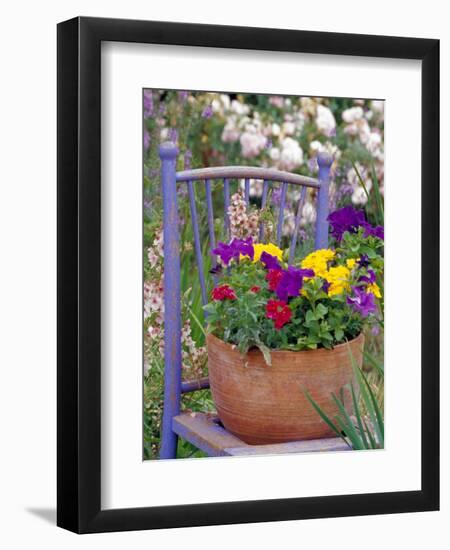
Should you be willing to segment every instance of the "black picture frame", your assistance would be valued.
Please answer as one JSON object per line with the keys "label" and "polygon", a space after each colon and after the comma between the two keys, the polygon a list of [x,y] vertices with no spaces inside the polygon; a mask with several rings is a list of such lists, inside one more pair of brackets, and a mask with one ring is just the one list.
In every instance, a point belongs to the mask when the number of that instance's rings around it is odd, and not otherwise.
{"label": "black picture frame", "polygon": [[[58,128],[58,302],[57,451],[57,525],[78,533],[85,533],[286,520],[439,510],[439,40],[257,28],[78,17],[58,24]],[[422,64],[422,277],[421,438],[421,491],[413,491],[217,503],[106,510],[101,510],[101,425],[100,404],[101,386],[100,349],[101,336],[100,183],[101,172],[100,131],[101,126],[100,53],[102,41],[145,43],[296,52],[421,60]]]}

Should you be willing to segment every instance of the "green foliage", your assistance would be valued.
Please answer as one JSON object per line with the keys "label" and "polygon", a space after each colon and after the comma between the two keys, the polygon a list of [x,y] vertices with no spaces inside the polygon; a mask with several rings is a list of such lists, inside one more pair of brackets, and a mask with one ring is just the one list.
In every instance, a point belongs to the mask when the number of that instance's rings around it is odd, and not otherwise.
{"label": "green foliage", "polygon": [[[372,316],[365,319],[348,304],[347,297],[353,288],[367,283],[360,283],[360,277],[368,274],[368,268],[359,266],[354,269],[346,268],[347,261],[352,259],[353,265],[360,255],[365,254],[370,258],[370,268],[381,276],[383,269],[383,259],[379,252],[382,245],[380,239],[371,236],[365,238],[362,231],[354,234],[347,233],[332,262],[336,267],[330,269],[341,269],[346,280],[336,279],[337,291],[332,293],[325,289],[326,275],[304,279],[301,293],[297,296],[289,299],[288,307],[291,317],[281,328],[276,326],[272,318],[268,318],[267,311],[269,300],[279,300],[267,281],[267,271],[260,261],[253,262],[247,258],[232,262],[223,272],[220,284],[229,286],[235,292],[235,299],[214,299],[204,307],[207,314],[208,330],[226,342],[236,345],[241,353],[245,353],[254,346],[263,352],[269,365],[269,350],[284,349],[296,351],[321,348],[331,349],[336,345],[355,338],[361,331],[364,325],[379,322]],[[252,290],[256,286],[258,291]]]}
{"label": "green foliage", "polygon": [[[325,423],[340,437],[355,450],[363,450],[384,448],[384,422],[382,405],[376,397],[366,375],[357,367],[352,356],[354,374],[356,379],[356,387],[351,383],[349,387],[351,392],[354,414],[354,418],[349,415],[342,400],[333,393],[331,397],[339,411],[332,419],[313,399],[309,392],[305,391],[305,396]],[[377,370],[381,375],[384,371],[382,365],[378,365]],[[356,396],[360,394],[360,399]]]}

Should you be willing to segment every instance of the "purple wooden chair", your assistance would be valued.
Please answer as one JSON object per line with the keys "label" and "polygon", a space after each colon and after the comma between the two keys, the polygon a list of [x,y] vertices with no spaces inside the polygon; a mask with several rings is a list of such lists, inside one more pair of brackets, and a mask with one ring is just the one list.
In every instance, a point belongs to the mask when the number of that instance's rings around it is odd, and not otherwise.
{"label": "purple wooden chair", "polygon": [[319,174],[317,179],[267,168],[236,166],[205,168],[176,172],[177,147],[172,143],[167,141],[160,146],[164,225],[164,274],[165,338],[164,405],[160,459],[176,458],[177,438],[181,437],[211,456],[222,456],[285,453],[348,449],[344,442],[337,438],[268,445],[252,446],[245,443],[224,429],[219,420],[210,414],[184,414],[180,412],[180,402],[182,393],[209,388],[208,378],[190,381],[182,381],[181,330],[181,302],[179,234],[177,195],[177,184],[187,185],[193,229],[195,251],[203,305],[208,302],[197,212],[194,191],[194,181],[204,181],[210,246],[215,248],[215,237],[211,180],[223,180],[224,200],[224,222],[226,233],[229,229],[228,209],[230,198],[230,180],[245,179],[245,198],[248,205],[251,178],[263,180],[262,209],[266,204],[270,182],[281,182],[281,192],[276,237],[280,245],[287,188],[289,184],[301,186],[295,222],[295,228],[290,242],[289,263],[293,261],[307,187],[318,189],[315,249],[327,248],[328,244],[328,195],[329,175],[332,159],[328,154],[318,155]]}

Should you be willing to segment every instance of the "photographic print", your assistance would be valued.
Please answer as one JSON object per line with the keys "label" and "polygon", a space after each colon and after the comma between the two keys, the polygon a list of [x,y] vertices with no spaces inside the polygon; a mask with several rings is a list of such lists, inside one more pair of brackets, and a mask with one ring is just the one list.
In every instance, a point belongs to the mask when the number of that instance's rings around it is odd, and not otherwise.
{"label": "photographic print", "polygon": [[[432,39],[79,17],[58,24],[58,526],[79,533],[89,533],[439,510],[439,40]],[[387,367],[392,404],[385,419],[384,373]],[[385,114],[389,138],[386,149]]]}
{"label": "photographic print", "polygon": [[143,459],[261,455],[384,448],[383,304],[384,240],[384,100],[143,89],[144,219],[144,374]]}

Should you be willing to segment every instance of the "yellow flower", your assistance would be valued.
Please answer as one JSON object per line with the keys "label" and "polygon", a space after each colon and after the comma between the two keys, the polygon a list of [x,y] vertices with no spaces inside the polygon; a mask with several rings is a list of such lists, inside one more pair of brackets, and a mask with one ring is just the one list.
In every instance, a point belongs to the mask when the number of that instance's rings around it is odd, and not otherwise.
{"label": "yellow flower", "polygon": [[353,259],[348,259],[346,260],[346,264],[349,269],[353,269],[356,263],[356,259],[351,258]]}
{"label": "yellow flower", "polygon": [[321,249],[313,252],[308,255],[301,263],[301,267],[307,269],[313,269],[317,276],[325,277],[328,269],[328,262],[332,260],[335,255],[335,251],[328,249]]}
{"label": "yellow flower", "polygon": [[324,274],[324,278],[331,284],[328,290],[328,295],[331,296],[340,294],[346,290],[350,287],[348,281],[350,274],[350,272],[348,268],[344,266],[335,266],[337,267],[332,267]]}
{"label": "yellow flower", "polygon": [[253,262],[259,261],[262,254],[264,252],[281,260],[282,260],[283,251],[279,247],[272,243],[265,244],[257,243],[253,245],[254,251],[254,255]]}
{"label": "yellow flower", "polygon": [[377,298],[381,298],[381,293],[380,289],[377,284],[378,283],[372,283],[366,286],[366,292],[371,293]]}

